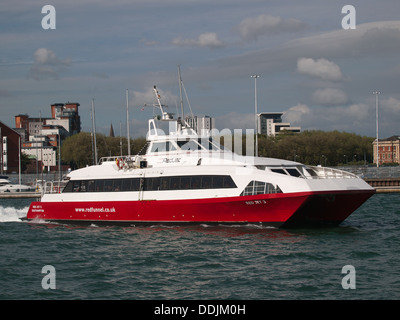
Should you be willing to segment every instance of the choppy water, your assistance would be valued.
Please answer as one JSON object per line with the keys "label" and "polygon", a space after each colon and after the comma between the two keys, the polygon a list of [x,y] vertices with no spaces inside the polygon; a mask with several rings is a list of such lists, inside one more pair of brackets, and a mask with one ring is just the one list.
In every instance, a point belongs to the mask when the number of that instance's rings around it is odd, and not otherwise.
{"label": "choppy water", "polygon": [[[208,226],[170,227],[157,225],[150,227],[76,227],[68,225],[23,222],[19,219],[26,215],[30,200],[0,200],[0,299],[197,299],[394,299],[400,299],[400,194],[376,194],[340,226],[336,228],[284,230],[253,225],[243,226]],[[353,266],[356,272],[354,280],[356,288],[347,290],[342,287],[342,268],[345,264]],[[42,280],[46,275],[41,268],[47,265],[54,266],[56,288],[45,290],[42,286]]]}

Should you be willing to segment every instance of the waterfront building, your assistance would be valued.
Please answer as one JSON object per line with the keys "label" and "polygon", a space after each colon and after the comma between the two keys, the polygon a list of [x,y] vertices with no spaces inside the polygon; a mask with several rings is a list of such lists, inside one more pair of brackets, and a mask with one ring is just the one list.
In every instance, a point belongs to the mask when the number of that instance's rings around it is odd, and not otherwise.
{"label": "waterfront building", "polygon": [[297,133],[301,131],[301,127],[292,127],[290,123],[282,122],[282,118],[283,112],[263,112],[258,114],[257,113],[258,125],[258,134],[264,134],[268,136],[274,136],[279,133],[284,131],[288,131],[292,132]]}
{"label": "waterfront building", "polygon": [[71,135],[79,133],[81,129],[81,123],[79,113],[79,108],[80,104],[75,102],[69,102],[65,103],[55,103],[51,105],[51,118],[45,117],[33,118],[26,114],[20,114],[15,116],[15,130],[23,136],[22,143],[22,152],[35,158],[50,170],[56,170],[57,166],[56,155],[56,151],[65,138]]}
{"label": "waterfront building", "polygon": [[21,144],[20,140],[21,136],[17,132],[6,125],[0,121],[0,173],[5,174],[13,172],[18,172],[19,168],[19,155]]}
{"label": "waterfront building", "polygon": [[[400,136],[392,136],[385,139],[379,139],[378,144],[376,138],[373,142],[373,147],[374,163],[377,164],[377,153],[379,157],[379,165],[387,163],[400,163]],[[377,149],[377,144],[378,146],[379,149]]]}
{"label": "waterfront building", "polygon": [[201,132],[203,131],[208,132],[215,128],[215,118],[213,118],[207,115],[203,115],[205,116],[189,116],[185,117],[185,120],[188,125],[195,131],[199,134],[203,133]]}

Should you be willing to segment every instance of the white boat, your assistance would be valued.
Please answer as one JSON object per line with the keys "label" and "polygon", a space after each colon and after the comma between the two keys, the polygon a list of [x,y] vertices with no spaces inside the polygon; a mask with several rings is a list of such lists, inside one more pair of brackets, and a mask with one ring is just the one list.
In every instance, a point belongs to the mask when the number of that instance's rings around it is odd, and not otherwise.
{"label": "white boat", "polygon": [[[147,150],[144,155],[102,158],[100,164],[72,171],[68,176],[69,181],[63,189],[51,187],[51,193],[45,193],[39,202],[32,202],[27,215],[27,220],[40,219],[54,221],[80,223],[121,223],[130,225],[162,223],[181,224],[199,223],[238,224],[259,223],[281,227],[320,225],[338,225],[375,193],[374,189],[363,180],[354,174],[332,168],[308,166],[297,162],[278,159],[246,156],[241,156],[223,148],[208,135],[199,135],[179,119],[175,120],[171,115],[163,110],[156,87],[154,87],[161,113],[161,120],[150,119],[147,140]],[[159,131],[159,124],[164,121],[169,124],[170,131],[167,135]]]}
{"label": "white boat", "polygon": [[8,178],[8,176],[0,176],[0,192],[27,192],[34,191],[34,187],[33,189],[31,186],[19,184],[13,184]]}

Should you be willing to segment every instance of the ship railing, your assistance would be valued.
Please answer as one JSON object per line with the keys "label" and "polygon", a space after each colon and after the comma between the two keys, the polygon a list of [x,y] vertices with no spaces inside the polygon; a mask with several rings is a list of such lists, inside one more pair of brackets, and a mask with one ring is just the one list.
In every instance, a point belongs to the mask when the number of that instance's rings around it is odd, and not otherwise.
{"label": "ship railing", "polygon": [[43,194],[50,194],[61,193],[68,182],[69,181],[64,180],[62,181],[47,181],[44,185],[43,191],[42,189]]}
{"label": "ship railing", "polygon": [[309,166],[315,173],[316,174],[309,178],[316,179],[320,179],[339,178],[341,179],[345,178],[350,179],[358,178],[358,176],[352,173],[345,171],[328,167],[316,166]]}
{"label": "ship railing", "polygon": [[99,160],[99,164],[101,164],[104,162],[113,162],[120,168],[118,169],[123,169],[128,170],[126,169],[146,168],[147,166],[147,161],[144,157],[140,155],[135,155],[137,156],[117,156],[103,157]]}
{"label": "ship railing", "polygon": [[116,162],[117,160],[130,161],[135,161],[136,157],[137,156],[110,156],[106,157],[101,157],[99,161],[99,164],[102,164],[104,162]]}

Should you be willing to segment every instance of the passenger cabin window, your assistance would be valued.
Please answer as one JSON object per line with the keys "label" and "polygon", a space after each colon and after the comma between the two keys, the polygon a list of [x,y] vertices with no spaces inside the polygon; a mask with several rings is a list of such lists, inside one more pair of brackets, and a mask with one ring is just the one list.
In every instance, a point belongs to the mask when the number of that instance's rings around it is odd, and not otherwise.
{"label": "passenger cabin window", "polygon": [[194,176],[180,176],[160,177],[138,178],[109,179],[87,180],[70,180],[64,189],[62,193],[81,192],[115,192],[138,191],[152,191],[175,190],[206,189],[238,188],[230,175],[212,175]]}

